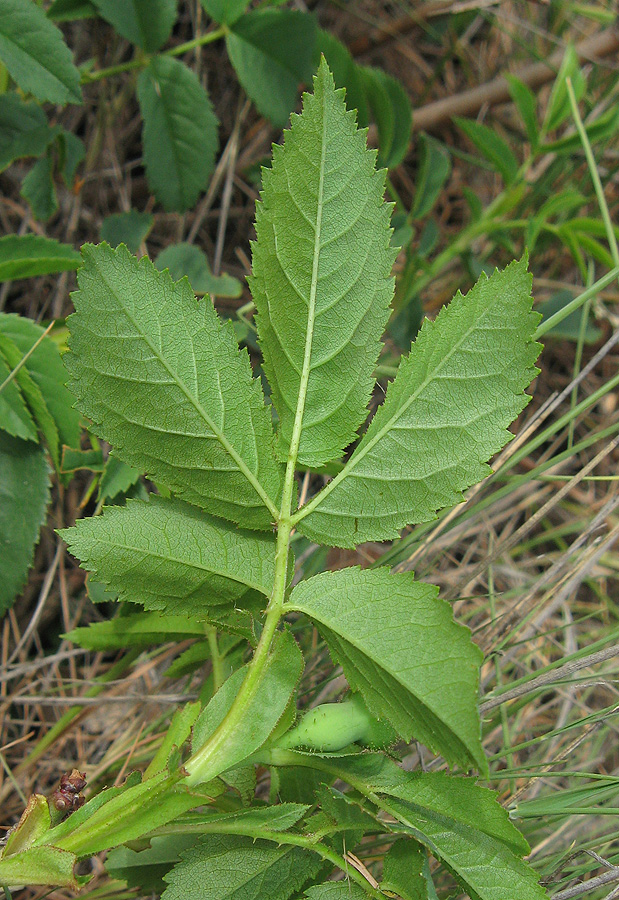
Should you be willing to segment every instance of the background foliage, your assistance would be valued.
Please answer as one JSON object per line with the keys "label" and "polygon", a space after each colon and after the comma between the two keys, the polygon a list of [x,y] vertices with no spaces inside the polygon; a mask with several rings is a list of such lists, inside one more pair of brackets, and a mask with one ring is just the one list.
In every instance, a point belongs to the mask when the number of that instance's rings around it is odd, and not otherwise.
{"label": "background foliage", "polygon": [[[163,629],[154,614],[111,605],[102,585],[90,583],[88,591],[51,529],[147,490],[138,472],[113,457],[92,433],[80,437],[78,417],[68,403],[60,357],[79,247],[85,240],[120,242],[190,280],[196,292],[213,292],[237,339],[256,350],[245,279],[259,170],[323,51],[388,170],[387,191],[395,206],[396,299],[378,369],[385,387],[425,312],[433,314],[456,290],[528,249],[539,307],[548,317],[619,262],[616,243],[616,75],[613,65],[613,11],[603,4],[473,4],[471,8],[317,4],[310,9],[214,2],[145,4],[55,0],[53,4],[6,0],[0,25],[0,156],[2,199],[0,358],[4,380],[22,363],[0,392],[2,572],[0,606],[5,611],[24,588],[4,625],[3,735],[0,750],[23,790],[55,784],[59,758],[85,766],[95,787],[121,778],[126,753],[133,747],[132,767],[149,758],[168,722],[169,700],[202,688],[207,697],[215,676],[200,624],[180,617]],[[392,565],[438,583],[486,654],[484,744],[491,757],[491,781],[533,845],[533,862],[555,892],[585,887],[569,879],[602,878],[585,886],[590,897],[608,896],[616,862],[613,646],[615,638],[616,502],[613,489],[616,424],[615,283],[612,279],[552,333],[524,438],[502,456],[497,474],[461,508],[436,524],[421,524],[386,547],[368,543],[355,552],[326,552],[312,546],[311,516],[295,548],[303,575],[351,563]],[[330,680],[327,649],[319,634],[297,634],[315,661],[301,700],[306,705],[337,698],[342,682]],[[239,665],[245,622],[222,638],[224,673]],[[2,806],[5,825],[14,822],[22,802],[5,771]],[[384,859],[395,889],[406,896],[398,869],[398,841]],[[136,860],[130,850],[119,851],[110,874],[125,878]],[[549,60],[543,85],[518,67]],[[568,76],[583,119],[581,134],[570,104]],[[149,707],[132,717],[130,686]],[[212,850],[237,859],[245,840]],[[130,671],[129,688],[104,685]],[[454,890],[444,873],[437,885],[440,897]],[[492,78],[513,72],[496,97]],[[49,518],[33,558],[36,540],[50,497]],[[59,636],[71,629],[85,653]],[[280,796],[297,797],[294,784],[281,784]],[[593,146],[594,165],[586,163],[586,138]],[[411,101],[415,109],[413,142],[409,142]],[[84,717],[97,697],[99,714]],[[49,658],[33,656],[42,644]],[[413,746],[409,765],[420,764]],[[468,92],[482,85],[477,101]]]}

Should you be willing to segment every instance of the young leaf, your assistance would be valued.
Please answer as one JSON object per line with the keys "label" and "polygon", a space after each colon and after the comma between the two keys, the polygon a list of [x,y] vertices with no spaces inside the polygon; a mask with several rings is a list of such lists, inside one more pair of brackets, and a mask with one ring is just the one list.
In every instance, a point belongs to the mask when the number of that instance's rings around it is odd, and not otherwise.
{"label": "young leaf", "polygon": [[357,111],[357,122],[360,127],[366,127],[369,122],[369,113],[361,71],[348,50],[338,39],[327,30],[319,29],[317,36],[317,51],[324,56],[334,79],[336,87],[345,88],[346,92],[345,96],[347,109]]}
{"label": "young leaf", "polygon": [[18,383],[15,377],[7,381],[15,368],[4,357],[0,347],[0,384],[4,385],[0,394],[0,430],[11,436],[26,441],[38,442],[38,435],[36,426],[24,399]]}
{"label": "young leaf", "polygon": [[88,18],[95,16],[97,12],[95,5],[91,0],[54,0],[47,11],[48,18],[60,22]]}
{"label": "young leaf", "polygon": [[155,195],[167,211],[184,211],[190,208],[206,185],[213,168],[218,142],[217,132],[218,123],[209,98],[194,72],[178,60],[162,55],[153,57],[138,78],[137,92],[144,123],[143,128],[144,161],[149,182]]}
{"label": "young leaf", "polygon": [[130,42],[140,47],[149,54],[157,51],[168,39],[177,16],[177,0],[124,0],[119,5],[118,0],[93,0],[99,14],[114,27],[116,31]]}
{"label": "young leaf", "polygon": [[80,291],[73,295],[76,312],[70,319],[70,352],[65,357],[82,410],[96,423],[96,431],[113,445],[119,458],[165,483],[185,499],[211,512],[253,528],[270,529],[281,487],[281,470],[272,457],[272,428],[259,383],[253,380],[247,353],[239,350],[231,325],[222,325],[209,300],[197,301],[186,281],[173,283],[167,273],[159,273],[146,257],[139,261],[122,245],[115,252],[106,244],[83,248],[84,266],[78,276]]}
{"label": "young leaf", "polygon": [[570,106],[565,79],[570,76],[577,101],[582,97],[586,86],[586,81],[580,66],[578,54],[573,44],[569,43],[567,47],[556,79],[554,83],[546,111],[543,126],[544,134],[555,130],[564,120],[570,116]]}
{"label": "young leaf", "polygon": [[109,215],[103,220],[100,231],[101,239],[115,248],[123,242],[133,253],[137,253],[141,245],[146,239],[151,230],[154,223],[154,216],[149,213],[132,209],[127,212]]}
{"label": "young leaf", "polygon": [[40,390],[41,394],[58,430],[60,443],[75,447],[79,445],[80,435],[80,414],[72,407],[75,399],[66,386],[67,375],[58,349],[51,337],[45,337],[33,351],[32,347],[40,339],[44,329],[39,325],[25,317],[12,314],[2,314],[0,318],[0,333],[9,338],[18,348],[22,358],[30,354],[24,366]]}
{"label": "young leaf", "polygon": [[264,187],[256,218],[257,239],[253,247],[253,275],[249,282],[258,312],[257,324],[273,401],[280,419],[279,455],[286,459],[297,421],[301,426],[298,460],[315,467],[341,455],[364,419],[374,381],[372,373],[380,348],[380,337],[386,324],[394,285],[389,273],[396,253],[389,245],[390,206],[383,201],[385,174],[374,170],[375,153],[366,148],[365,132],[356,130],[354,113],[346,110],[343,91],[337,91],[324,60],[315,81],[315,94],[305,96],[302,116],[294,116],[292,128],[285,134],[284,146],[274,146],[273,169],[264,171]]}
{"label": "young leaf", "polygon": [[[285,631],[277,635],[255,692],[250,710],[238,727],[227,734],[224,743],[218,746],[216,752],[209,755],[206,767],[190,770],[191,783],[207,781],[236,766],[264,745],[290,708],[290,703],[303,669],[303,658],[295,640],[289,632]],[[246,667],[237,670],[226,680],[199,717],[194,728],[192,742],[194,755],[214,733],[227,714],[246,675]]]}
{"label": "young leaf", "polygon": [[411,211],[412,220],[422,219],[434,206],[451,171],[451,159],[449,151],[445,145],[430,136],[421,134],[419,145],[419,167],[417,175],[414,202]]}
{"label": "young leaf", "polygon": [[0,431],[0,545],[3,549],[3,576],[0,580],[0,616],[10,608],[16,595],[22,587],[32,561],[34,548],[38,538],[39,530],[44,520],[49,497],[48,468],[43,451],[34,444],[13,438]]}
{"label": "young leaf", "polygon": [[204,839],[196,846],[181,853],[181,861],[164,879],[169,886],[164,893],[162,900],[267,900],[286,900],[310,878],[316,875],[322,864],[320,857],[308,850],[234,835],[213,835]]}
{"label": "young leaf", "polygon": [[450,305],[442,309],[434,322],[425,321],[408,357],[403,359],[396,377],[360,444],[339,474],[298,513],[298,530],[315,541],[349,548],[363,541],[394,539],[404,525],[432,520],[439,509],[462,501],[461,492],[491,472],[486,461],[512,437],[506,429],[530,399],[523,393],[537,372],[534,365],[541,346],[531,340],[540,317],[531,311],[530,280],[525,258],[488,277],[484,276],[465,297],[458,293]]}
{"label": "young leaf", "polygon": [[472,120],[459,117],[454,117],[455,122],[482,154],[501,175],[506,185],[509,186],[513,181],[518,171],[518,162],[511,149],[495,130],[481,123]]}
{"label": "young leaf", "polygon": [[205,253],[198,247],[188,243],[183,242],[166,247],[160,254],[154,263],[159,270],[168,269],[174,281],[187,276],[195,293],[203,295],[207,293],[216,296],[231,297],[235,298],[240,296],[242,289],[241,283],[237,279],[225,274],[218,276],[213,275]]}
{"label": "young leaf", "polygon": [[418,842],[407,838],[400,838],[393,843],[384,858],[383,877],[380,888],[384,892],[388,890],[405,900],[427,900],[428,896],[427,885],[423,872],[423,868],[426,857],[424,852]]}
{"label": "young leaf", "polygon": [[299,82],[309,82],[312,76],[316,29],[315,21],[312,15],[295,10],[273,9],[257,9],[249,12],[233,24],[226,34],[226,44],[229,56],[242,86],[261,114],[268,118],[277,127],[283,127],[297,102]]}
{"label": "young leaf", "polygon": [[15,159],[43,154],[56,135],[56,129],[49,126],[46,116],[37,102],[25,102],[15,91],[0,95],[0,172],[8,167]]}
{"label": "young leaf", "polygon": [[74,527],[60,532],[72,551],[95,577],[118,593],[121,598],[142,604],[148,610],[161,610],[174,615],[207,616],[210,607],[237,602],[250,587],[268,596],[273,587],[275,547],[272,537],[253,532],[244,532],[179,500],[167,500],[155,495],[147,502],[132,499],[124,506],[109,507],[103,515],[80,520]]}
{"label": "young leaf", "polygon": [[26,92],[33,94],[39,100],[63,104],[68,102],[81,103],[80,73],[73,63],[71,53],[64,41],[61,32],[46,16],[44,12],[36,3],[25,0],[2,0],[2,15],[0,19],[0,58],[17,84]]}
{"label": "young leaf", "polygon": [[0,281],[31,277],[77,269],[81,262],[80,254],[69,245],[38,235],[30,234],[26,235],[8,235],[0,239]]}
{"label": "young leaf", "polygon": [[378,160],[380,165],[392,168],[402,162],[408,149],[412,125],[412,110],[410,100],[401,83],[380,69],[363,66],[358,69],[367,100],[377,125],[379,147]]}
{"label": "young leaf", "polygon": [[411,573],[393,574],[384,569],[370,571],[352,567],[333,573],[323,573],[301,582],[293,590],[288,607],[310,616],[324,636],[334,661],[341,664],[351,687],[360,691],[371,712],[379,719],[386,718],[401,737],[409,741],[414,737],[445,757],[448,762],[468,768],[473,764],[483,772],[488,770],[481,744],[477,701],[481,653],[471,640],[468,630],[454,622],[450,605],[437,598],[438,588],[415,580]]}
{"label": "young leaf", "polygon": [[539,143],[539,135],[540,131],[537,118],[537,99],[535,95],[525,83],[510,73],[506,73],[505,77],[508,83],[510,95],[517,108],[526,130],[527,136],[533,150],[536,149]]}
{"label": "young leaf", "polygon": [[56,470],[60,470],[59,443],[59,437],[58,430],[46,404],[42,393],[25,366],[20,367],[23,357],[19,349],[14,342],[0,331],[0,352],[11,368],[16,371],[15,380],[27,405],[30,412],[43,436]]}
{"label": "young leaf", "polygon": [[38,160],[23,180],[20,193],[27,201],[32,211],[34,218],[44,223],[59,209],[54,181],[53,160],[50,155],[45,155]]}
{"label": "young leaf", "polygon": [[114,455],[110,454],[105,464],[97,493],[97,503],[109,499],[113,499],[120,494],[126,494],[139,480],[141,475],[140,471],[128,465]]}
{"label": "young leaf", "polygon": [[62,636],[88,650],[115,650],[134,646],[145,647],[172,641],[182,641],[192,637],[204,638],[204,621],[181,615],[162,615],[156,612],[139,612],[126,615],[119,615],[114,618],[92,623],[86,627],[78,627]]}
{"label": "young leaf", "polygon": [[249,5],[250,0],[200,0],[201,4],[207,13],[217,22],[221,24],[230,25],[239,19]]}

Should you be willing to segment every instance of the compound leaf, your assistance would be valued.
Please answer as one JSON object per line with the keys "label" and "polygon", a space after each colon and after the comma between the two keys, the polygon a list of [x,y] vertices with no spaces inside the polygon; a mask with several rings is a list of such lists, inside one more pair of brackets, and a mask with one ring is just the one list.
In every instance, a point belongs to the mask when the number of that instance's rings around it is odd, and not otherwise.
{"label": "compound leaf", "polygon": [[80,254],[69,245],[38,235],[30,234],[26,235],[8,235],[0,239],[0,281],[25,278],[77,269],[81,262]]}
{"label": "compound leaf", "polygon": [[524,391],[537,372],[534,365],[541,346],[532,340],[539,316],[531,310],[530,281],[525,258],[488,277],[484,276],[465,297],[458,292],[453,302],[441,310],[434,322],[425,321],[408,357],[403,359],[394,382],[388,388],[385,400],[349,461],[336,477],[297,514],[299,531],[314,540],[348,548],[364,541],[394,539],[404,525],[432,520],[440,509],[462,501],[462,491],[484,478],[491,471],[486,461],[512,437],[507,428],[529,401]]}
{"label": "compound leaf", "polygon": [[226,44],[229,56],[242,86],[261,114],[268,118],[276,127],[283,127],[297,102],[299,82],[309,82],[312,76],[316,30],[314,18],[310,15],[297,10],[269,9],[260,9],[248,12],[234,24],[226,34]]}
{"label": "compound leaf", "polygon": [[371,712],[379,719],[386,718],[400,736],[408,741],[414,737],[445,757],[448,762],[468,768],[473,764],[483,771],[488,770],[481,744],[477,702],[481,653],[471,640],[469,630],[454,622],[450,605],[438,599],[438,588],[414,580],[412,573],[392,574],[385,569],[367,570],[352,567],[333,573],[323,573],[301,582],[293,589],[288,608],[305,613],[314,621],[324,637],[334,660],[341,664],[352,688],[360,691]]}
{"label": "compound leaf", "polygon": [[34,548],[38,538],[39,530],[44,520],[49,497],[48,468],[43,450],[33,443],[19,440],[0,431],[0,544],[3,556],[2,578],[0,582],[0,615],[7,611],[23,584],[32,561]]}
{"label": "compound leaf", "polygon": [[77,277],[81,289],[73,295],[76,312],[70,319],[70,352],[64,357],[72,377],[72,387],[84,413],[93,420],[97,432],[113,445],[119,458],[163,482],[188,501],[248,527],[269,529],[280,490],[281,472],[272,455],[272,428],[259,383],[253,380],[247,352],[239,350],[231,325],[220,322],[210,300],[196,300],[187,281],[173,283],[168,274],[158,272],[146,256],[139,261],[122,245],[116,251],[105,244],[83,248],[84,266]]}
{"label": "compound leaf", "polygon": [[252,838],[232,835],[212,835],[202,841],[197,846],[181,852],[181,861],[164,879],[169,886],[164,893],[163,900],[266,900],[286,900],[310,878],[316,875],[322,863],[318,855],[302,848],[277,844]]}
{"label": "compound leaf", "polygon": [[205,615],[211,607],[236,602],[250,588],[269,596],[273,585],[275,547],[272,537],[254,532],[245,532],[221,520],[214,519],[183,501],[153,496],[149,501],[129,500],[126,505],[109,507],[103,515],[80,520],[73,528],[63,530],[61,534],[84,567],[95,575],[96,580],[110,587],[124,599],[140,603],[148,610],[162,610],[174,615]]}
{"label": "compound leaf", "polygon": [[116,0],[93,0],[100,15],[113,26],[115,30],[129,41],[149,53],[157,51],[168,39],[177,15],[177,0],[123,0],[122,4]]}
{"label": "compound leaf", "polygon": [[374,171],[375,153],[366,148],[366,132],[357,130],[354,113],[346,110],[343,91],[337,90],[324,60],[316,77],[314,95],[305,95],[302,116],[296,116],[282,146],[274,146],[273,168],[264,172],[264,190],[257,211],[251,287],[258,313],[257,324],[273,401],[280,419],[278,453],[286,459],[297,415],[303,415],[298,460],[313,467],[340,456],[365,418],[374,381],[372,375],[394,288],[390,273],[395,253],[390,247],[390,207],[383,199],[385,173]]}
{"label": "compound leaf", "polygon": [[35,3],[28,0],[3,0],[0,21],[0,59],[5,65],[9,73],[22,90],[31,93],[39,100],[63,104],[68,102],[81,103],[80,73],[73,63],[71,53],[64,41],[61,32],[46,16],[43,10]]}
{"label": "compound leaf", "polygon": [[209,98],[194,72],[178,60],[160,55],[152,58],[138,78],[137,93],[143,119],[143,136],[144,158],[148,180],[155,195],[166,210],[183,212],[193,206],[200,192],[205,188],[213,168],[218,142],[217,132],[218,122]]}

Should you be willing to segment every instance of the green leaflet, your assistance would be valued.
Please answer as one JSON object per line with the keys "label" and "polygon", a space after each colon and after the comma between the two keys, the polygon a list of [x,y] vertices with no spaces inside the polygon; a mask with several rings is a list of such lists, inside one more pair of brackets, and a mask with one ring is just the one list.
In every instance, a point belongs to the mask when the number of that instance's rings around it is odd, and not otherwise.
{"label": "green leaflet", "polygon": [[37,161],[23,180],[20,193],[27,201],[35,218],[40,221],[47,221],[58,210],[58,203],[54,180],[54,165],[53,158],[48,153]]}
{"label": "green leaflet", "polygon": [[[314,17],[298,10],[276,9],[256,9],[247,13],[237,20],[226,33],[226,45],[229,57],[242,86],[261,114],[267,117],[276,127],[284,127],[291,112],[297,104],[299,82],[309,82],[312,74],[316,29]],[[238,0],[225,4],[235,18],[238,10]]]}
{"label": "green leaflet", "polygon": [[383,870],[383,878],[381,882],[381,891],[389,890],[395,893],[404,900],[427,900],[428,896],[427,885],[423,872],[423,868],[426,856],[418,842],[407,838],[401,838],[394,842],[385,856]]}
{"label": "green leaflet", "polygon": [[268,596],[273,588],[275,546],[271,536],[240,530],[232,525],[206,515],[183,501],[152,496],[149,501],[129,500],[125,506],[111,506],[100,516],[83,519],[73,527],[60,532],[72,551],[82,562],[82,566],[125,599],[142,604],[148,610],[162,610],[173,615],[206,616],[212,607],[237,602],[250,587]]}
{"label": "green leaflet", "polygon": [[164,879],[169,886],[164,893],[162,900],[286,900],[310,878],[316,875],[322,863],[319,856],[307,850],[239,836],[213,836],[203,839],[200,844],[181,853],[181,861]]}
{"label": "green leaflet", "polygon": [[351,458],[337,476],[293,518],[300,532],[317,542],[349,548],[364,541],[394,539],[404,525],[432,520],[438,510],[462,501],[462,491],[484,478],[491,471],[486,461],[512,437],[507,428],[530,399],[524,392],[538,370],[533,366],[541,348],[532,338],[540,317],[531,310],[531,276],[527,273],[525,258],[488,277],[483,275],[475,287],[464,296],[459,293],[432,323],[426,319],[408,357],[402,360],[396,379],[389,385],[385,399]]}
{"label": "green leaflet", "polygon": [[161,614],[156,612],[138,612],[125,615],[121,615],[69,631],[63,637],[86,649],[95,650],[121,649],[127,647],[145,647],[173,641],[182,641],[194,637],[204,637],[204,621],[180,615]]}
{"label": "green leaflet", "polygon": [[385,174],[374,170],[375,153],[366,148],[366,133],[356,129],[355,114],[346,110],[343,91],[338,92],[324,60],[315,79],[315,94],[305,96],[302,116],[294,116],[292,128],[285,134],[284,146],[274,146],[272,170],[264,170],[262,200],[257,209],[251,288],[258,312],[257,323],[266,370],[280,422],[278,453],[286,459],[297,415],[302,417],[298,461],[316,467],[341,455],[367,414],[367,406],[374,383],[372,373],[380,348],[379,338],[386,324],[394,285],[390,273],[396,250],[390,249],[390,205],[383,201]]}
{"label": "green leaflet", "polygon": [[42,336],[44,328],[27,318],[11,314],[1,314],[0,319],[0,333],[10,339],[18,348],[22,358],[30,353],[24,366],[39,390],[58,431],[60,443],[75,447],[79,445],[80,435],[80,415],[73,407],[75,399],[66,386],[67,375],[57,346],[50,337],[45,337],[31,353],[32,347]]}
{"label": "green leaflet", "polygon": [[105,244],[83,248],[84,266],[78,275],[79,291],[73,295],[76,313],[69,318],[71,352],[64,357],[72,378],[72,387],[84,414],[93,420],[97,433],[112,443],[119,458],[168,485],[186,500],[250,528],[270,529],[281,488],[281,472],[272,455],[272,428],[259,383],[253,380],[247,353],[239,350],[231,324],[222,324],[209,300],[196,300],[186,280],[174,284],[167,273],[159,273],[146,257],[138,261],[122,245],[115,251]]}
{"label": "green leaflet", "polygon": [[110,23],[119,34],[149,53],[156,51],[167,41],[177,16],[177,0],[125,0],[120,4],[115,0],[93,0],[99,14]]}
{"label": "green leaflet", "polygon": [[38,538],[39,530],[44,520],[49,496],[48,467],[43,450],[31,442],[20,441],[0,431],[0,540],[3,562],[0,584],[0,616],[8,610],[23,584],[32,561],[34,548]]}
{"label": "green leaflet", "polygon": [[24,278],[77,269],[81,262],[80,254],[69,245],[60,243],[52,239],[36,235],[29,234],[20,236],[16,235],[8,235],[0,239],[0,281]]}
{"label": "green leaflet", "polygon": [[112,247],[116,247],[123,242],[132,252],[137,254],[141,245],[146,239],[151,230],[154,223],[154,216],[150,213],[132,209],[126,212],[109,215],[103,220],[100,231],[101,241],[107,241]]}
{"label": "green leaflet", "polygon": [[445,757],[448,762],[468,768],[473,764],[483,772],[488,770],[481,744],[477,703],[479,670],[482,654],[472,642],[468,630],[454,622],[450,605],[437,598],[438,588],[415,580],[411,573],[392,574],[386,569],[364,570],[354,567],[331,573],[323,573],[301,582],[293,590],[288,607],[306,614],[317,624],[335,661],[341,664],[352,688],[360,691],[371,712],[380,719],[386,718],[402,738],[410,740],[414,737]]}
{"label": "green leaflet", "polygon": [[[475,900],[505,900],[507,896],[521,900],[542,900],[547,895],[537,882],[536,873],[519,858],[529,850],[526,842],[509,819],[506,811],[497,803],[495,793],[477,785],[470,779],[451,776],[444,773],[407,772],[385,757],[377,754],[364,754],[353,757],[325,761],[326,766],[338,777],[365,793],[372,792],[372,799],[382,809],[398,821],[389,825],[391,831],[408,833],[421,843],[454,874],[457,879]],[[301,763],[301,754],[295,754]]]}
{"label": "green leaflet", "polygon": [[[303,670],[303,658],[294,638],[287,630],[277,634],[255,691],[249,713],[232,733],[227,734],[224,744],[220,742],[208,757],[190,770],[190,783],[209,781],[223,772],[236,766],[264,745],[286,715],[294,715],[290,703]],[[198,718],[193,731],[193,749],[194,755],[214,733],[229,711],[247,672],[244,667],[235,671],[224,683]]]}
{"label": "green leaflet", "polygon": [[22,355],[19,349],[13,341],[0,331],[0,353],[15,373],[14,379],[34,419],[44,438],[57,471],[60,465],[58,431],[39,388],[32,378],[25,366],[19,367],[22,360]]}
{"label": "green leaflet", "polygon": [[7,362],[0,348],[0,384],[4,385],[0,394],[0,430],[13,437],[37,443],[38,439],[37,429],[23,396],[17,380],[14,376],[8,382],[14,368]]}
{"label": "green leaflet", "polygon": [[33,94],[39,100],[63,104],[68,102],[81,103],[80,73],[73,63],[71,53],[64,41],[61,32],[46,16],[44,12],[36,3],[25,0],[2,0],[2,15],[0,19],[0,59],[6,66],[10,74],[23,91]]}
{"label": "green leaflet", "polygon": [[239,297],[242,291],[241,283],[235,278],[226,274],[215,276],[212,272],[205,253],[198,247],[185,242],[167,246],[160,254],[154,263],[159,270],[168,269],[173,280],[187,276],[195,293],[200,294],[208,293],[216,296]]}
{"label": "green leaflet", "polygon": [[[4,170],[16,159],[31,156],[40,156],[56,136],[57,130],[49,125],[45,114],[37,102],[24,102],[16,91],[0,94],[0,171]],[[20,240],[33,236],[23,235]]]}
{"label": "green leaflet", "polygon": [[209,98],[194,72],[178,60],[168,56],[159,55],[153,57],[138,78],[137,93],[143,120],[143,151],[148,180],[156,197],[167,211],[184,211],[193,206],[200,192],[205,188],[213,168],[218,142],[218,123]]}
{"label": "green leaflet", "polygon": [[205,10],[216,22],[230,25],[237,20],[243,13],[249,4],[250,0],[200,0],[201,4]]}

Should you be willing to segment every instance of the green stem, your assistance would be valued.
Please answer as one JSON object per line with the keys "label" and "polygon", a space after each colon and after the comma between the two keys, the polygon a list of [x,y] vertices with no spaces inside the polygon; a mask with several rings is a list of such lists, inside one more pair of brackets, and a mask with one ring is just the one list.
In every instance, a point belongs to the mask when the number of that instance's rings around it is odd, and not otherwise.
{"label": "green stem", "polygon": [[220,688],[224,680],[224,675],[221,655],[220,655],[217,637],[217,631],[214,626],[207,625],[205,629],[210,652],[213,678],[214,693]]}
{"label": "green stem", "polygon": [[[81,84],[89,84],[133,70],[145,68],[150,60],[150,56],[141,55],[127,62],[90,72],[85,72],[81,78]],[[221,26],[221,28],[208,32],[192,40],[176,46],[166,51],[160,55],[174,57],[179,56],[195,48],[206,45],[220,39],[225,36],[227,29]]]}

